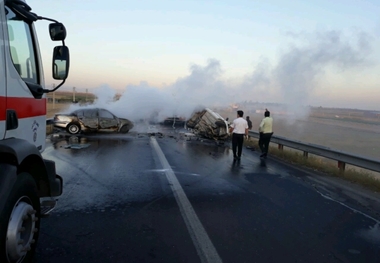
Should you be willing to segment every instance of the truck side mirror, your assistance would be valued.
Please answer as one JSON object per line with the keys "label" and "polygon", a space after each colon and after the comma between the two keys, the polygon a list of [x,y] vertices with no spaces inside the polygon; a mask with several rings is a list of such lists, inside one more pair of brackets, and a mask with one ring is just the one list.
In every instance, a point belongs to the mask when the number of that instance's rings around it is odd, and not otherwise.
{"label": "truck side mirror", "polygon": [[61,41],[65,40],[66,36],[66,31],[65,26],[61,23],[55,22],[57,23],[53,23],[49,24],[49,29],[50,37],[52,41]]}
{"label": "truck side mirror", "polygon": [[68,77],[69,69],[69,50],[67,46],[55,46],[53,52],[53,57],[52,66],[53,78],[57,80],[64,80]]}

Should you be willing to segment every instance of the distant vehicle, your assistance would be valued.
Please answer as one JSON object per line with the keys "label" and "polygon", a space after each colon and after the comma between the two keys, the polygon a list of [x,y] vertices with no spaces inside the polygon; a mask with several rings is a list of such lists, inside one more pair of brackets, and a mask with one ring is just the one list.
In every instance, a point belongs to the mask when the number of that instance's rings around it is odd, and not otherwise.
{"label": "distant vehicle", "polygon": [[67,132],[71,134],[77,134],[81,132],[113,132],[128,133],[132,129],[134,125],[130,120],[122,118],[117,117],[109,111],[105,109],[99,108],[86,108],[84,109],[79,109],[74,111],[70,114],[56,114],[54,118],[54,126],[60,128],[66,129]]}
{"label": "distant vehicle", "polygon": [[222,117],[217,113],[210,109],[206,108],[203,110],[194,112],[190,119],[186,123],[187,127],[193,130],[194,134],[207,138],[217,140],[225,140],[229,138],[228,122]]}

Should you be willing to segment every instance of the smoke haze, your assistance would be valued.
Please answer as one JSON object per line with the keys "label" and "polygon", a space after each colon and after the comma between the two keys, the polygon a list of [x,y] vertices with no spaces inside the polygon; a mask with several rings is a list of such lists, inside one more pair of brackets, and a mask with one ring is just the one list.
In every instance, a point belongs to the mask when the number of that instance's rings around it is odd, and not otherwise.
{"label": "smoke haze", "polygon": [[268,59],[262,58],[254,68],[251,74],[247,75],[238,81],[229,80],[224,78],[221,63],[215,59],[210,59],[205,66],[195,64],[190,66],[189,75],[178,79],[173,84],[160,88],[150,86],[146,81],[134,86],[129,84],[118,101],[112,102],[116,92],[111,88],[105,85],[97,88],[94,92],[98,98],[94,106],[107,108],[119,116],[134,120],[154,118],[159,121],[174,115],[188,118],[196,108],[213,107],[227,107],[233,103],[238,103],[244,101],[252,101],[264,103],[280,103],[286,105],[288,112],[295,113],[294,118],[304,117],[308,114],[307,105],[313,104],[312,94],[317,89],[327,70],[331,71],[335,74],[347,74],[351,70],[359,70],[372,64],[369,58],[372,50],[373,37],[362,31],[354,31],[347,35],[342,32],[333,30],[329,31],[318,31],[312,34],[302,33],[293,33],[289,32],[285,34],[291,40],[288,45],[284,45],[278,56],[277,63],[273,65]]}

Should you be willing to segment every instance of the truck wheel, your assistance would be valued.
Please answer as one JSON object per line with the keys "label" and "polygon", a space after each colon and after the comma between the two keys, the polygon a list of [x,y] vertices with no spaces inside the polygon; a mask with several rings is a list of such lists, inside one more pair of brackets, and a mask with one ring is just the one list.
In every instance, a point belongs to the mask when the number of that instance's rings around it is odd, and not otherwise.
{"label": "truck wheel", "polygon": [[40,223],[39,219],[40,213],[40,206],[39,199],[37,195],[37,187],[35,182],[31,175],[26,173],[19,174],[11,192],[8,197],[3,211],[0,211],[0,262],[10,263],[17,262],[30,262],[34,256]]}
{"label": "truck wheel", "polygon": [[120,132],[123,133],[128,133],[129,131],[128,127],[129,126],[125,125],[121,127]]}
{"label": "truck wheel", "polygon": [[68,133],[73,134],[77,134],[79,133],[81,129],[79,124],[75,123],[71,123],[67,125],[66,129]]}

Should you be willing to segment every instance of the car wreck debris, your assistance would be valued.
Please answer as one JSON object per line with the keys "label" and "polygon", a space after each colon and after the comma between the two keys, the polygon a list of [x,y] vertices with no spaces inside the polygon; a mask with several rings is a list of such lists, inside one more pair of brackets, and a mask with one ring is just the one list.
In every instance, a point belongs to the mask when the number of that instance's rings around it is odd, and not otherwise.
{"label": "car wreck debris", "polygon": [[69,145],[65,145],[64,148],[67,149],[82,149],[86,148],[90,146],[90,144],[67,144]]}
{"label": "car wreck debris", "polygon": [[225,140],[229,138],[228,124],[226,120],[217,113],[207,108],[203,110],[194,112],[190,119],[187,121],[186,126],[192,130],[194,134],[207,138],[215,140]]}
{"label": "car wreck debris", "polygon": [[83,109],[79,109],[69,114],[56,114],[54,117],[54,126],[58,128],[62,128],[66,130],[69,134],[78,134],[82,132],[111,132],[128,133],[134,126],[130,120],[122,118],[117,117],[112,113],[105,109],[99,108],[85,108]]}

